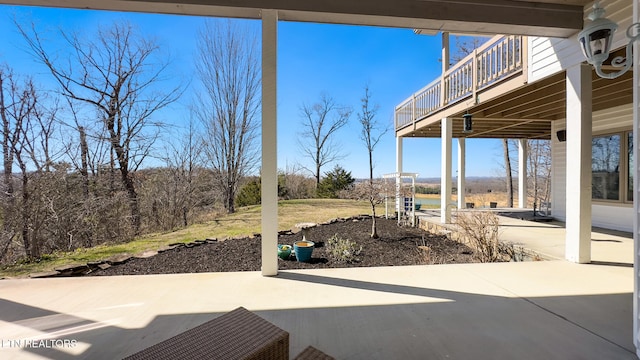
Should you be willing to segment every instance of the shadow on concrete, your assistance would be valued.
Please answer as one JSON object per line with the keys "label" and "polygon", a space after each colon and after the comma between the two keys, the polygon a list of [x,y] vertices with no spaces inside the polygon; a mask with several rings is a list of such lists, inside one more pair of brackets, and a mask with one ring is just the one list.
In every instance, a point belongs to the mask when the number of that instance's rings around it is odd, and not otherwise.
{"label": "shadow on concrete", "polygon": [[595,261],[593,260],[589,263],[593,265],[611,266],[622,267],[626,267],[633,268],[634,264],[630,263],[617,262],[603,261]]}
{"label": "shadow on concrete", "polygon": [[[339,359],[597,359],[636,359],[632,342],[632,293],[524,298],[495,296],[356,280],[282,271],[276,279],[291,282],[291,291],[296,293],[296,284],[302,282],[362,290],[358,296],[368,299],[378,293],[386,293],[415,296],[415,302],[403,304],[386,304],[369,306],[309,307],[302,301],[299,308],[253,311],[290,333],[290,354],[296,354],[310,344]],[[223,313],[206,313],[159,315],[143,328],[129,329],[0,299],[0,320],[54,335],[60,330],[61,338],[73,339],[89,346],[82,353],[74,355],[58,349],[40,348],[24,348],[19,351],[48,358],[61,359],[122,358],[221,315]]]}

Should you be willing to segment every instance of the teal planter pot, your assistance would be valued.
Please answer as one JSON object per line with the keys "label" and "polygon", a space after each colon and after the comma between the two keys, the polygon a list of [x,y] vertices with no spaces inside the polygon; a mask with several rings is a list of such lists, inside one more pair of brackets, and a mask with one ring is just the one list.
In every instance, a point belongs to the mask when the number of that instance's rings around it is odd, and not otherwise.
{"label": "teal planter pot", "polygon": [[294,250],[297,261],[302,262],[306,262],[311,259],[313,250],[315,245],[312,241],[302,241],[296,241],[294,244]]}
{"label": "teal planter pot", "polygon": [[284,260],[288,260],[290,256],[292,251],[292,247],[289,245],[287,245],[279,244],[277,253],[278,257]]}

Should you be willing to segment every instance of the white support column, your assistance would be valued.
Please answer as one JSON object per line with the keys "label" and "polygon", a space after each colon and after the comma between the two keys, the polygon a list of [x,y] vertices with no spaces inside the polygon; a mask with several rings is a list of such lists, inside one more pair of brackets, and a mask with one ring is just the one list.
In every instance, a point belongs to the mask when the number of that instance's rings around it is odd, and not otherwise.
{"label": "white support column", "polygon": [[262,276],[276,276],[278,271],[277,254],[278,226],[278,203],[277,180],[277,87],[277,37],[278,15],[276,10],[262,10],[262,140],[261,197],[262,210],[261,214],[262,252]]}
{"label": "white support column", "polygon": [[398,215],[398,222],[400,221],[401,207],[404,208],[404,201],[400,197],[401,183],[402,179],[400,175],[403,171],[403,138],[396,136],[396,175],[397,173],[396,180],[396,211]]}
{"label": "white support column", "polygon": [[451,174],[452,166],[452,119],[448,118],[443,118],[441,121],[441,196],[441,223],[451,223],[451,211],[449,204],[451,198],[452,184],[452,178]]}
{"label": "white support column", "polygon": [[566,247],[565,256],[567,260],[578,263],[588,263],[591,259],[591,207],[592,185],[591,181],[592,165],[592,71],[591,65],[581,64],[568,69],[566,75],[566,106],[567,122],[566,149],[567,153],[566,178]]}
{"label": "white support column", "polygon": [[528,157],[527,152],[527,139],[519,139],[519,167],[518,176],[519,186],[518,207],[522,209],[527,207],[527,195],[528,191],[527,186],[527,161]]}
{"label": "white support column", "polygon": [[[639,294],[640,260],[640,172],[639,162],[640,151],[639,149],[640,141],[640,44],[637,40],[634,44],[633,81],[633,170],[633,198],[634,217],[633,222],[634,236],[634,298],[633,302],[634,314],[633,322],[634,332],[634,344],[636,348],[636,354],[640,359],[640,322],[639,318],[640,314],[639,308],[640,304]],[[637,1],[633,1],[633,23],[640,22],[640,3]]]}
{"label": "white support column", "polygon": [[466,168],[466,149],[465,138],[458,138],[458,173],[457,186],[458,208],[462,209],[466,207],[465,198],[466,194],[465,190],[466,184],[465,178]]}

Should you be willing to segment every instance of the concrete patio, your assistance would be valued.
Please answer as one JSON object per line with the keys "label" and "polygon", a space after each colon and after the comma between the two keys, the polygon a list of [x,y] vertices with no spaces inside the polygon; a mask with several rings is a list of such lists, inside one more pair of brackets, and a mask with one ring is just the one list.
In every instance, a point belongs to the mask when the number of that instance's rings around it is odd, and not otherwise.
{"label": "concrete patio", "polygon": [[[532,250],[546,259],[565,260],[565,242],[566,234],[565,223],[560,221],[540,222],[521,220],[520,218],[531,218],[532,209],[497,208],[495,209],[481,209],[485,211],[493,211],[497,213],[510,212],[511,216],[499,216],[500,230],[499,235],[501,240],[523,246],[527,249]],[[632,234],[618,231],[593,227],[591,238],[591,263],[633,266],[633,241]],[[426,210],[417,212],[420,221],[425,221],[440,224],[440,210]],[[477,210],[454,210],[454,217],[460,211],[478,211]],[[443,225],[447,227],[452,225]]]}
{"label": "concrete patio", "polygon": [[[216,317],[239,306],[244,306],[289,332],[292,357],[309,344],[339,359],[636,359],[632,338],[633,268],[623,265],[627,240],[623,242],[602,241],[592,248],[596,255],[601,244],[611,255],[600,265],[579,265],[560,260],[538,262],[337,269],[280,272],[277,277],[262,277],[259,272],[188,274],[86,278],[0,280],[0,358],[5,359],[32,359],[121,358]],[[51,348],[25,346],[24,339],[75,339],[75,347]],[[539,232],[546,228],[515,220],[509,228],[522,236],[529,231]],[[536,240],[553,239],[560,229],[546,229]],[[594,239],[618,241],[605,234]]]}

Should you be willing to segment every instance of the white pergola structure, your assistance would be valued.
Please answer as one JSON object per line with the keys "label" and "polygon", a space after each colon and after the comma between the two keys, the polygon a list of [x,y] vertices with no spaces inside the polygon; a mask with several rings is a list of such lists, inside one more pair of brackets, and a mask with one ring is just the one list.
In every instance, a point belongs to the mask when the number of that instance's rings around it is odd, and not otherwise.
{"label": "white pergola structure", "polygon": [[[329,1],[315,0],[108,0],[0,0],[0,4],[25,5],[172,14],[263,19],[262,46],[262,242],[262,275],[269,276],[277,275],[277,146],[277,93],[276,89],[277,61],[277,25],[279,20],[409,28],[432,34],[439,32],[501,34],[512,34],[566,38],[573,36],[583,28],[584,7],[590,5],[590,0],[461,0],[457,1],[429,0],[366,1],[356,0]],[[590,221],[590,186],[580,186],[590,184],[586,162],[591,155],[587,150],[591,140],[591,126],[583,126],[590,121],[589,92],[591,71],[584,65],[567,70],[567,108],[572,110],[567,119],[567,144],[568,158],[576,159],[570,170],[580,174],[567,179],[567,188],[573,191],[567,193],[568,214],[572,215],[567,219],[567,256],[577,262],[587,262]],[[634,344],[640,348],[638,313],[639,241],[638,226],[640,222],[639,192],[638,141],[640,133],[640,44],[634,43],[633,101],[634,213],[634,255],[635,281],[634,302]],[[633,0],[633,22],[640,22],[640,3]],[[443,149],[451,146],[450,142],[443,141]],[[443,126],[444,136],[449,132],[447,126]],[[442,170],[450,170],[450,165],[444,164]],[[445,178],[443,189],[451,184]],[[451,121],[446,120],[442,123],[446,125]]]}
{"label": "white pergola structure", "polygon": [[[405,213],[410,213],[411,226],[415,226],[415,183],[418,173],[411,173],[395,172],[397,173],[383,174],[384,179],[395,179],[395,209],[397,213],[397,219],[399,225],[401,223],[401,219]],[[404,185],[404,179],[411,179],[411,185],[409,210],[407,210],[406,197],[405,192],[401,190]],[[385,212],[388,212],[387,205],[387,196],[385,193]]]}

